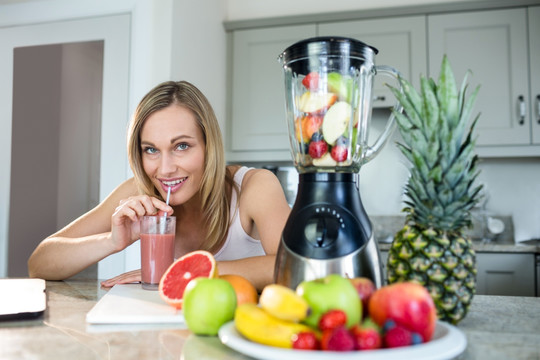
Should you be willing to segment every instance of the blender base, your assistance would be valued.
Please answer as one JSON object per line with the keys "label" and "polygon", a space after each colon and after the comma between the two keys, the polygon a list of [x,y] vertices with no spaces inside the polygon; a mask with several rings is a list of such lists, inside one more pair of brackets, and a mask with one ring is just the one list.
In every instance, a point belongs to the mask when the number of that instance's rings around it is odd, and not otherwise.
{"label": "blender base", "polygon": [[274,281],[279,284],[295,289],[301,281],[308,281],[324,277],[331,274],[338,274],[348,278],[363,277],[370,278],[378,289],[383,285],[382,265],[380,259],[379,251],[373,234],[367,242],[365,246],[357,250],[352,253],[341,257],[326,259],[316,259],[304,257],[292,252],[282,240],[276,261],[274,276]]}

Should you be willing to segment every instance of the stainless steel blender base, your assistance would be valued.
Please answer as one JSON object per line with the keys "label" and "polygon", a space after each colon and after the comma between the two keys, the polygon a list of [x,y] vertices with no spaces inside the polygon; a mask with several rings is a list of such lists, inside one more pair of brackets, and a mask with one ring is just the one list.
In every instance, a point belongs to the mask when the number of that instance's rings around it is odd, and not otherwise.
{"label": "stainless steel blender base", "polygon": [[383,286],[383,279],[382,270],[378,247],[372,234],[365,246],[352,253],[342,257],[327,259],[314,259],[304,257],[292,252],[283,241],[281,241],[276,260],[274,279],[276,283],[295,289],[299,283],[305,280],[312,280],[324,277],[330,274],[339,274],[345,277],[353,278],[356,277],[368,277],[374,282],[377,288]]}

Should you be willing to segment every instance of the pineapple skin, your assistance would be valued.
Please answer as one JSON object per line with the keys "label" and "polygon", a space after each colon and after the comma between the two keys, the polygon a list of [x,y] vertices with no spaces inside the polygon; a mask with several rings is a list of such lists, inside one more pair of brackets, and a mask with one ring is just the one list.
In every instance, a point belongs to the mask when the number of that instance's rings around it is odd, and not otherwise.
{"label": "pineapple skin", "polygon": [[443,321],[456,324],[466,316],[476,290],[476,258],[471,239],[458,231],[445,231],[432,228],[424,229],[413,223],[404,226],[395,236],[389,251],[387,266],[388,279],[389,283],[409,281],[416,282],[427,288],[436,305],[438,318]]}

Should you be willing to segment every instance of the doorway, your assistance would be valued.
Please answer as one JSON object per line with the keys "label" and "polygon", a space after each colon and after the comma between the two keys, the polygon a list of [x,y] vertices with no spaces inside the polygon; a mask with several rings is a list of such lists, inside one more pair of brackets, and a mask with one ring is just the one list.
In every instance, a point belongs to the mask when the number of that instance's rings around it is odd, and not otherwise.
{"label": "doorway", "polygon": [[[0,137],[0,184],[0,277],[13,276],[27,276],[26,264],[28,256],[39,241],[71,221],[102,200],[117,186],[129,176],[125,140],[127,124],[129,119],[130,15],[124,14],[0,28]],[[123,269],[125,262],[123,255],[114,254],[105,264],[100,263],[98,272]],[[25,217],[31,218],[31,223],[25,222]],[[85,133],[78,139],[76,133]],[[34,140],[29,143],[25,137]]]}
{"label": "doorway", "polygon": [[[27,277],[26,261],[39,242],[96,205],[99,198],[99,161],[103,67],[103,41],[84,42],[23,47],[14,49],[12,138],[9,224],[8,277]],[[79,276],[97,278],[97,266],[93,266]],[[31,216],[31,227],[27,221]]]}

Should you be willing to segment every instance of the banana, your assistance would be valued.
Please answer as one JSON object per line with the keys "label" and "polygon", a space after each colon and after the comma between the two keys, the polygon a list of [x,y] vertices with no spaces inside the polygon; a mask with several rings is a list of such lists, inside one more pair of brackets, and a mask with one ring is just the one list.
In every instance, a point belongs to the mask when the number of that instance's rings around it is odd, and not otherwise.
{"label": "banana", "polygon": [[291,289],[282,285],[276,284],[270,284],[264,288],[259,298],[259,304],[263,309],[273,316],[286,321],[299,322],[305,319],[310,314],[310,307],[306,300]]}
{"label": "banana", "polygon": [[293,336],[303,331],[308,331],[313,332],[315,331],[306,325],[298,323],[282,320],[274,317],[257,305],[250,303],[244,303],[237,307],[235,313],[234,321],[236,329],[245,337],[251,341],[266,345],[284,348],[292,348]]}

